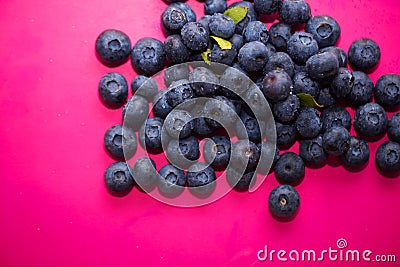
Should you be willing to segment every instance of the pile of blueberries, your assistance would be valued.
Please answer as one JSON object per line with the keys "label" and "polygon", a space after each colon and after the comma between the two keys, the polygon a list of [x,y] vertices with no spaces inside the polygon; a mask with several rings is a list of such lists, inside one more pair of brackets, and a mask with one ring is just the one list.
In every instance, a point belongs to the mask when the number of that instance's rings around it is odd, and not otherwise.
{"label": "pile of blueberries", "polygon": [[[387,134],[390,141],[383,142],[376,151],[375,162],[378,171],[388,177],[398,177],[400,170],[400,113],[395,113],[389,120],[386,111],[396,111],[400,103],[400,74],[388,74],[381,76],[375,85],[367,75],[376,68],[382,52],[375,41],[365,38],[355,40],[347,52],[336,46],[341,30],[336,20],[328,15],[312,16],[309,4],[304,0],[266,0],[240,1],[227,6],[227,0],[206,0],[204,4],[205,15],[198,19],[189,5],[178,0],[164,0],[170,5],[162,12],[161,21],[166,38],[163,42],[153,38],[142,38],[132,47],[128,36],[119,30],[106,30],[96,39],[96,52],[100,61],[108,67],[119,66],[130,59],[137,76],[132,81],[131,88],[134,95],[128,100],[128,83],[122,75],[115,72],[105,73],[99,84],[99,94],[104,104],[111,108],[122,108],[124,124],[112,126],[104,136],[105,147],[112,157],[118,161],[107,168],[104,179],[111,193],[124,195],[131,190],[135,182],[147,192],[157,187],[161,194],[171,197],[178,196],[186,185],[191,189],[215,183],[215,170],[224,170],[231,159],[246,162],[245,171],[232,185],[235,190],[246,191],[255,175],[255,167],[259,161],[262,144],[261,136],[263,125],[257,121],[252,109],[236,94],[227,88],[235,87],[250,99],[257,100],[259,92],[235,76],[238,71],[252,80],[263,93],[275,120],[277,149],[268,152],[274,154],[273,167],[277,180],[281,185],[271,191],[268,204],[271,214],[278,219],[292,219],[295,215],[300,203],[299,193],[293,188],[304,179],[305,167],[320,168],[332,157],[337,157],[345,168],[358,172],[366,166],[370,157],[368,142],[375,142]],[[225,104],[207,107],[218,113],[221,120],[230,121],[232,110],[246,130],[248,141],[241,140],[240,130],[236,130],[239,141],[232,143],[219,122],[209,118],[191,118],[186,111],[173,108],[197,97],[213,98]],[[169,160],[182,162],[182,155],[189,160],[199,160],[199,138],[211,137],[204,145],[203,156],[208,164],[197,162],[183,170],[170,163],[156,171],[155,162],[149,157],[139,158],[132,168],[125,161],[135,154],[137,147],[136,130],[139,134],[139,143],[151,153],[161,153],[161,134],[177,137],[171,140],[166,151]],[[167,66],[171,66],[163,73],[166,89],[160,90],[151,76],[163,70]],[[232,67],[219,74],[206,67],[211,61]],[[166,133],[162,132],[162,127],[167,116],[172,116],[185,123],[165,125]],[[299,139],[299,153],[278,151],[289,149]],[[279,21],[268,29],[263,21],[278,17]],[[191,69],[189,62],[201,61],[205,64]],[[209,193],[209,188],[207,192],[192,190],[195,195],[203,196]],[[358,136],[351,136],[349,131],[352,123]],[[355,109],[354,119],[345,107]],[[150,102],[154,116],[148,119]],[[236,176],[234,171],[228,171],[227,178]],[[217,39],[226,41],[223,46]]]}

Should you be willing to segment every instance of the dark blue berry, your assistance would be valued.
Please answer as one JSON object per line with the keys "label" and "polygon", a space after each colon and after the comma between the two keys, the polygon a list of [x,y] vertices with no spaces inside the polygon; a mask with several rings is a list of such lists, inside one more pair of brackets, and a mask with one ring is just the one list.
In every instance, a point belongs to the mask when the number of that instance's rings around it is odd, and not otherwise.
{"label": "dark blue berry", "polygon": [[325,15],[319,15],[313,17],[307,22],[305,27],[305,31],[312,34],[317,42],[319,47],[321,48],[335,45],[339,38],[341,31],[340,27],[336,20],[329,16]]}
{"label": "dark blue berry", "polygon": [[289,123],[284,124],[279,122],[275,122],[276,130],[276,143],[279,149],[287,149],[291,147],[296,141],[297,133],[295,124]]}
{"label": "dark blue berry", "polygon": [[198,140],[194,136],[190,136],[190,137],[177,140],[178,139],[172,139],[168,144],[166,151],[167,158],[169,162],[180,168],[184,169],[188,167],[193,164],[192,160],[193,161],[198,159],[200,154]]}
{"label": "dark blue berry", "polygon": [[166,98],[167,102],[171,107],[175,107],[190,99],[194,98],[194,93],[190,83],[188,80],[180,80],[175,82],[174,82],[170,85],[166,94]]}
{"label": "dark blue berry", "polygon": [[148,192],[152,191],[155,187],[157,183],[157,176],[156,165],[154,161],[150,158],[146,157],[142,157],[137,159],[134,165],[133,170],[133,177],[136,183],[140,188],[146,192]]}
{"label": "dark blue berry", "polygon": [[165,88],[164,90],[160,90],[156,96],[154,97],[153,104],[153,112],[155,116],[160,118],[165,119],[168,114],[172,111],[173,107],[168,104],[167,99],[167,92],[168,92]]}
{"label": "dark blue berry", "polygon": [[270,56],[268,48],[262,43],[258,41],[254,41],[245,44],[239,51],[238,56],[238,61],[241,67],[246,71],[251,72],[255,72],[263,69],[268,60],[269,56]]}
{"label": "dark blue berry", "polygon": [[349,149],[350,145],[350,135],[349,131],[345,128],[340,126],[335,126],[326,130],[324,134],[323,135],[323,147],[326,153],[327,153],[334,156],[338,156],[343,154]]}
{"label": "dark blue berry", "polygon": [[126,162],[115,162],[108,167],[104,173],[104,177],[106,186],[110,193],[116,196],[124,196],[128,194],[132,189],[134,185],[134,180],[131,174],[130,168]]}
{"label": "dark blue berry", "polygon": [[300,205],[300,197],[298,193],[295,188],[290,185],[281,185],[274,188],[271,192],[268,199],[268,206],[270,212],[274,218],[280,221],[287,221],[291,220],[296,216],[298,209]]}
{"label": "dark blue berry", "polygon": [[242,94],[247,91],[250,86],[250,82],[251,82],[247,75],[246,75],[235,67],[231,67],[226,69],[220,78],[220,84],[224,86],[225,91],[230,91],[231,93]]}
{"label": "dark blue berry", "polygon": [[330,86],[332,95],[337,98],[343,98],[347,96],[350,92],[354,84],[354,78],[351,71],[348,69],[344,67],[340,67],[337,74],[333,79]]}
{"label": "dark blue berry", "polygon": [[156,39],[152,38],[142,38],[136,43],[132,50],[131,54],[131,58],[132,64],[134,68],[137,73],[142,74],[146,76],[151,76],[162,70],[166,64],[166,56],[164,48],[164,44],[160,41]]}
{"label": "dark blue berry", "polygon": [[175,109],[170,112],[165,120],[164,125],[165,123],[165,129],[169,136],[175,139],[184,138],[189,137],[193,131],[194,125],[191,114],[187,111],[185,110]]}
{"label": "dark blue berry", "polygon": [[208,48],[209,42],[209,34],[207,29],[201,24],[197,22],[190,22],[186,24],[185,25],[181,31],[181,35],[183,43],[191,50],[200,52],[204,51]]}
{"label": "dark blue berry", "polygon": [[204,152],[204,158],[206,162],[211,164],[211,166],[219,168],[227,166],[229,162],[231,154],[231,142],[229,138],[225,136],[218,135],[213,136],[204,143],[203,154]]}
{"label": "dark blue berry", "polygon": [[304,177],[305,173],[305,167],[302,158],[298,155],[292,152],[286,152],[281,155],[275,166],[275,175],[278,182],[282,184],[289,184],[293,186],[300,184]]}
{"label": "dark blue berry", "polygon": [[352,103],[356,105],[362,105],[372,101],[371,100],[373,95],[374,88],[374,84],[370,78],[369,79],[368,75],[363,72],[359,71],[355,71],[351,74],[353,74],[353,79],[354,79],[352,88],[350,92],[347,96],[347,99]]}
{"label": "dark blue berry", "polygon": [[303,65],[307,60],[318,52],[318,44],[314,38],[312,34],[304,32],[295,32],[290,38],[287,43],[287,49],[288,53],[295,63]]}
{"label": "dark blue berry", "polygon": [[385,107],[392,108],[397,107],[400,103],[400,75],[396,74],[384,74],[377,80],[374,93],[375,101],[381,105]]}
{"label": "dark blue berry", "polygon": [[173,82],[181,80],[187,80],[189,79],[190,69],[188,64],[178,64],[168,67],[164,72],[164,81],[165,85],[169,87]]}
{"label": "dark blue berry", "polygon": [[204,4],[204,13],[208,15],[212,15],[215,13],[222,13],[226,10],[227,6],[227,0],[206,0]]}
{"label": "dark blue berry", "polygon": [[104,138],[104,144],[106,149],[110,156],[117,160],[121,160],[124,159],[128,160],[135,154],[137,147],[137,141],[135,133],[133,130],[121,124],[117,124],[108,129],[105,133]]}
{"label": "dark blue berry", "polygon": [[148,150],[152,150],[156,151],[162,148],[161,137],[164,120],[158,117],[154,117],[152,118],[148,118],[145,123],[144,123],[140,129],[139,134],[139,140],[142,147]]}
{"label": "dark blue berry", "polygon": [[138,95],[134,95],[134,96],[130,98],[123,108],[122,113],[123,124],[134,130],[139,130],[142,125],[147,118],[149,114],[149,105],[148,101],[144,98]]}
{"label": "dark blue berry", "polygon": [[339,65],[338,61],[336,57],[333,53],[327,52],[323,52],[312,56],[307,60],[306,65],[307,72],[310,77],[320,82],[324,82],[325,83],[331,81],[337,74],[339,70]]}
{"label": "dark blue berry", "polygon": [[188,4],[180,2],[177,2],[172,4],[169,6],[176,7],[177,7],[181,9],[185,14],[188,22],[195,22],[196,20],[196,13],[194,11]]}
{"label": "dark blue berry", "polygon": [[242,47],[244,43],[243,36],[235,33],[229,40],[231,43],[233,48],[237,50],[235,51],[239,51],[241,47]]}
{"label": "dark blue berry", "polygon": [[200,198],[204,198],[210,196],[214,190],[216,185],[215,181],[216,179],[216,175],[214,169],[206,164],[202,162],[198,162],[189,167],[187,174],[187,182],[190,192],[194,195]]}
{"label": "dark blue berry", "polygon": [[256,174],[255,171],[248,171],[241,175],[240,173],[235,170],[231,168],[228,168],[226,174],[227,182],[228,182],[232,189],[238,192],[247,192]]}
{"label": "dark blue berry", "polygon": [[255,143],[258,143],[261,139],[261,132],[257,120],[244,111],[243,110],[240,114],[240,120],[237,120],[236,125],[236,130],[238,138],[243,139],[247,139]]}
{"label": "dark blue berry", "polygon": [[155,80],[152,79],[142,75],[138,75],[132,80],[131,85],[132,92],[135,94],[142,96],[148,100],[148,101],[152,101],[157,93],[158,93],[158,86]]}
{"label": "dark blue berry", "polygon": [[258,16],[256,12],[252,3],[247,2],[243,1],[239,1],[232,4],[228,7],[228,9],[234,7],[240,6],[247,7],[248,10],[245,18],[236,25],[236,27],[235,32],[238,34],[242,34],[244,29],[247,25],[249,22],[258,20]]}
{"label": "dark blue berry", "polygon": [[327,159],[327,155],[323,148],[323,139],[321,135],[318,135],[317,137],[310,139],[303,139],[300,141],[299,150],[299,154],[300,156],[303,160],[306,166],[316,168],[321,167],[325,164]]}
{"label": "dark blue berry", "polygon": [[215,127],[214,127],[208,123],[207,122],[204,117],[200,117],[195,119],[194,120],[194,127],[193,132],[198,135],[204,136],[209,135],[215,131]]}
{"label": "dark blue berry", "polygon": [[260,151],[258,147],[252,142],[248,140],[238,140],[237,142],[233,143],[231,153],[232,167],[237,170],[242,170],[246,169],[249,170],[255,167],[258,163],[258,162],[260,155]]}
{"label": "dark blue berry", "polygon": [[210,20],[208,25],[211,33],[210,34],[220,37],[224,39],[229,39],[234,34],[235,30],[235,24],[233,20],[229,17],[223,14],[219,13],[215,13],[215,14],[211,16]]}
{"label": "dark blue berry", "polygon": [[395,142],[400,143],[400,113],[395,113],[390,119],[388,123],[387,132],[388,137],[390,141],[394,141]]}
{"label": "dark blue berry", "polygon": [[301,110],[295,123],[298,133],[303,137],[307,138],[311,138],[315,137],[321,132],[322,128],[322,122],[319,115],[318,111],[314,108],[313,108],[307,107],[309,108],[304,108]]}
{"label": "dark blue berry", "polygon": [[168,164],[160,168],[158,172],[158,183],[157,183],[160,194],[164,196],[169,198],[173,198],[178,196],[184,191],[184,187],[186,183],[187,179],[186,175],[185,175],[184,171],[176,167],[171,164]]}
{"label": "dark blue berry", "polygon": [[357,70],[366,71],[371,69],[375,67],[378,63],[380,59],[381,54],[380,49],[378,45],[375,41],[365,38],[361,38],[363,39],[358,39],[353,42],[350,47],[348,53],[348,59],[353,70]]}
{"label": "dark blue berry", "polygon": [[99,95],[104,105],[110,108],[118,108],[122,106],[125,102],[128,95],[128,85],[126,80],[124,76],[118,73],[110,72],[103,75],[99,83],[98,87]]}
{"label": "dark blue berry", "polygon": [[254,41],[258,41],[263,43],[266,46],[269,38],[269,33],[267,28],[263,22],[259,21],[252,21],[247,24],[243,31],[243,38],[245,43]]}
{"label": "dark blue berry", "polygon": [[267,98],[272,100],[276,102],[281,101],[287,98],[292,89],[293,85],[292,81],[290,77],[285,71],[281,70],[273,70],[266,74],[262,82],[261,90]]}
{"label": "dark blue berry", "polygon": [[285,100],[275,103],[272,110],[274,115],[275,120],[284,123],[290,122],[295,120],[297,117],[300,110],[300,102],[297,96],[292,94],[289,94],[289,95]]}
{"label": "dark blue berry", "polygon": [[335,104],[336,102],[336,100],[332,95],[329,87],[326,87],[321,89],[317,98],[317,103],[325,107],[327,107]]}
{"label": "dark blue berry", "polygon": [[164,32],[168,35],[179,33],[182,28],[188,21],[186,15],[183,10],[176,6],[169,5],[163,12],[161,16],[162,19],[161,19]]}
{"label": "dark blue berry", "polygon": [[356,170],[356,168],[358,168],[364,166],[368,161],[370,156],[370,152],[368,144],[364,139],[356,138],[358,137],[351,136],[350,141],[349,149],[343,154],[340,157],[341,162],[345,167]]}
{"label": "dark blue berry", "polygon": [[270,32],[269,42],[275,47],[277,51],[284,52],[288,51],[287,50],[287,43],[289,40],[291,36],[293,31],[291,26],[287,24],[281,22],[277,22],[279,23],[272,24],[270,28]]}
{"label": "dark blue berry", "polygon": [[296,25],[306,23],[311,17],[311,10],[309,4],[304,0],[288,0],[284,1],[280,9],[279,8],[279,13],[281,20],[287,24],[292,25]]}
{"label": "dark blue berry", "polygon": [[385,111],[379,104],[375,103],[368,103],[359,107],[356,112],[354,118],[354,127],[357,133],[363,137],[369,139],[376,139],[382,137],[386,131],[388,120],[387,115]]}
{"label": "dark blue berry", "polygon": [[324,52],[328,52],[333,53],[336,57],[338,61],[339,65],[339,67],[347,67],[348,60],[347,55],[347,53],[342,49],[338,47],[334,46],[329,46],[321,49],[320,48],[320,53]]}
{"label": "dark blue berry", "polygon": [[171,62],[175,64],[179,63],[183,63],[188,61],[190,57],[190,52],[186,46],[184,44],[180,35],[179,34],[175,34],[167,37],[164,42],[164,47],[166,55]]}
{"label": "dark blue berry", "polygon": [[281,7],[283,0],[254,0],[254,10],[260,14],[271,14],[275,12]]}
{"label": "dark blue berry", "polygon": [[294,94],[303,93],[310,94],[312,97],[317,98],[320,92],[320,85],[317,81],[312,79],[306,72],[297,72],[294,77],[293,80],[293,92]]}
{"label": "dark blue berry", "polygon": [[219,80],[218,78],[213,71],[205,67],[198,67],[194,69],[193,69],[191,73],[189,75],[189,80],[194,92],[197,96],[211,97],[215,95],[219,87]]}
{"label": "dark blue berry", "polygon": [[112,67],[118,66],[124,63],[128,60],[131,49],[131,43],[129,37],[124,33],[120,31],[116,30],[106,30],[100,34],[96,40],[95,48],[96,50],[96,54],[101,62],[107,66]]}
{"label": "dark blue berry", "polygon": [[230,66],[231,66],[236,58],[237,54],[237,50],[233,47],[230,49],[221,49],[219,45],[215,44],[212,49],[210,59],[213,62],[215,62]]}
{"label": "dark blue berry", "polygon": [[389,177],[398,177],[400,170],[400,144],[392,141],[386,141],[379,146],[376,152],[375,157],[375,162],[378,170],[382,174]]}
{"label": "dark blue berry", "polygon": [[288,54],[283,52],[278,52],[270,54],[268,61],[265,66],[263,71],[264,75],[273,70],[284,70],[292,78],[295,74],[294,67],[295,69],[294,64],[292,60]]}
{"label": "dark blue berry", "polygon": [[337,126],[341,126],[347,129],[348,130],[350,130],[351,124],[351,118],[350,114],[345,108],[341,106],[337,106],[333,105],[334,106],[327,107],[323,109],[321,117],[323,124],[323,131],[325,131],[332,127]]}

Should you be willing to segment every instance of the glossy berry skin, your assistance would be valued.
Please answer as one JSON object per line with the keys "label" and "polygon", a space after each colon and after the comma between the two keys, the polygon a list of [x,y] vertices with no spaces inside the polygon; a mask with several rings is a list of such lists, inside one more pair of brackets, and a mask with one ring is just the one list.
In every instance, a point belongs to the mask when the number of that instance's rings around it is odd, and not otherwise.
{"label": "glossy berry skin", "polygon": [[211,166],[216,167],[225,167],[228,165],[231,154],[231,142],[229,138],[225,136],[218,135],[213,136],[204,143],[204,158],[206,162],[211,164]]}
{"label": "glossy berry skin", "polygon": [[309,94],[315,98],[317,98],[319,94],[320,90],[320,84],[316,81],[311,78],[306,72],[297,72],[294,77],[293,80],[293,92],[294,94],[303,93]]}
{"label": "glossy berry skin", "polygon": [[154,98],[153,103],[153,112],[155,116],[160,118],[165,119],[168,114],[172,111],[173,107],[168,104],[167,99],[167,92],[168,92],[165,88],[164,90],[160,90]]}
{"label": "glossy berry skin", "polygon": [[283,124],[278,122],[275,122],[276,130],[276,143],[279,149],[287,149],[291,147],[296,141],[297,133],[295,124],[291,124],[291,123],[287,124]]}
{"label": "glossy berry skin", "polygon": [[324,52],[313,55],[309,58],[306,63],[306,69],[309,76],[314,79],[321,82],[328,82],[332,80],[337,74],[339,70],[339,63],[336,56],[329,52]]}
{"label": "glossy berry skin", "polygon": [[329,155],[337,156],[341,155],[344,153],[349,149],[350,145],[350,135],[349,131],[345,128],[340,126],[336,126],[329,128],[323,135],[323,147],[326,153],[331,154]]}
{"label": "glossy berry skin", "polygon": [[377,80],[374,93],[375,101],[379,104],[385,107],[391,108],[399,106],[400,102],[400,75],[396,74],[384,74]]}
{"label": "glossy berry skin", "polygon": [[254,41],[258,41],[263,43],[266,46],[269,38],[269,33],[267,28],[263,22],[259,21],[252,21],[247,24],[243,31],[243,38],[245,43]]}
{"label": "glossy berry skin", "polygon": [[351,116],[349,112],[343,107],[342,106],[338,106],[332,105],[334,106],[327,107],[323,109],[321,117],[323,124],[323,131],[325,131],[332,127],[337,126],[341,126],[347,129],[348,130],[350,130],[351,124]]}
{"label": "glossy berry skin", "polygon": [[193,130],[194,126],[194,122],[193,122],[191,114],[187,111],[185,110],[175,109],[170,112],[166,118],[164,123],[165,125],[165,129],[169,136],[175,139],[181,138],[185,138],[190,136]]}
{"label": "glossy berry skin", "polygon": [[300,156],[292,152],[286,152],[281,155],[275,166],[275,175],[278,182],[282,184],[298,185],[303,180],[305,173],[305,168],[304,163]]}
{"label": "glossy berry skin", "polygon": [[303,137],[307,138],[311,138],[315,137],[321,132],[322,128],[322,122],[317,110],[313,108],[308,107],[301,110],[295,123],[298,133]]}
{"label": "glossy berry skin", "polygon": [[215,14],[211,16],[208,26],[209,26],[210,32],[211,34],[224,39],[229,39],[234,34],[235,30],[235,24],[233,20],[229,17],[223,14],[219,13],[215,13]]}
{"label": "glossy berry skin", "polygon": [[299,154],[300,156],[303,160],[306,166],[314,168],[322,167],[326,162],[328,156],[326,152],[324,151],[323,146],[323,139],[321,135],[318,135],[317,137],[310,139],[303,139],[300,141],[299,150]]}
{"label": "glossy berry skin", "polygon": [[187,179],[186,175],[183,170],[179,169],[171,164],[168,164],[162,167],[158,170],[157,181],[158,189],[161,195],[169,198],[173,198],[178,196],[184,191],[184,187],[186,183]]}
{"label": "glossy berry skin", "polygon": [[281,22],[277,22],[279,23],[272,24],[270,28],[270,35],[269,42],[275,47],[277,51],[284,52],[288,51],[287,50],[287,43],[291,36],[293,31],[291,26],[287,24]]}
{"label": "glossy berry skin", "polygon": [[358,39],[353,42],[350,47],[348,53],[348,59],[351,67],[354,70],[368,71],[377,65],[380,59],[381,53],[380,48],[376,42],[370,39],[362,38],[363,39]]}
{"label": "glossy berry skin", "polygon": [[210,35],[210,31],[209,26],[210,20],[212,16],[210,15],[205,15],[201,17],[198,21],[198,23],[200,23],[206,30]]}
{"label": "glossy berry skin", "polygon": [[272,110],[274,115],[275,120],[284,123],[290,122],[295,120],[297,117],[300,111],[300,101],[298,97],[297,96],[293,94],[289,94],[289,95],[285,100],[275,103]]}
{"label": "glossy berry skin", "polygon": [[126,80],[124,76],[118,73],[114,72],[110,72],[103,75],[99,82],[98,89],[99,95],[104,105],[109,108],[118,108],[122,106],[125,102],[128,94],[128,85]]}
{"label": "glossy berry skin", "polygon": [[[237,135],[239,139],[244,139],[248,138],[251,142],[257,143],[260,141],[261,137],[261,133],[257,120],[244,111],[243,110],[240,114],[240,120],[236,120],[236,129]],[[244,125],[245,131],[244,130],[240,125]]]}
{"label": "glossy berry skin", "polygon": [[120,65],[124,63],[128,60],[131,49],[131,42],[128,36],[124,33],[120,31],[111,29],[110,30],[106,30],[101,33],[96,40],[95,48],[97,56],[102,63],[107,66],[111,67],[115,67]]}
{"label": "glossy berry skin", "polygon": [[387,132],[388,137],[390,141],[394,141],[395,142],[400,143],[400,112],[393,114],[388,123]]}
{"label": "glossy berry skin", "polygon": [[280,221],[288,221],[293,219],[297,213],[298,209],[300,205],[300,197],[298,193],[295,188],[290,185],[280,185],[272,190],[269,196],[268,201],[268,207],[270,212],[274,218]]}
{"label": "glossy berry skin", "polygon": [[219,87],[219,80],[215,73],[208,68],[202,67],[198,67],[194,69],[193,69],[191,73],[189,75],[189,81],[195,95],[199,96],[210,97],[214,96],[216,93]]}
{"label": "glossy berry skin", "polygon": [[164,120],[158,117],[154,117],[152,118],[148,118],[145,122],[140,129],[139,134],[139,140],[142,147],[148,150],[148,149],[157,150],[161,149],[162,145],[161,143],[162,125],[163,127]]}
{"label": "glossy berry skin", "polygon": [[157,176],[156,165],[154,161],[150,158],[146,157],[142,157],[137,159],[134,165],[133,170],[133,177],[137,185],[138,186],[143,190],[147,192],[152,191],[155,187],[157,183]]}
{"label": "glossy berry skin", "polygon": [[152,38],[143,38],[138,40],[138,41],[134,46],[131,53],[131,59],[132,65],[138,74],[142,74],[149,77],[155,74],[163,69],[166,64],[166,56],[164,48],[164,44],[160,41],[156,39]]}
{"label": "glossy berry skin", "polygon": [[110,193],[116,196],[124,196],[128,194],[132,189],[135,183],[133,177],[132,177],[130,168],[126,162],[115,162],[109,166],[106,170],[104,174],[105,183],[107,188]]}
{"label": "glossy berry skin", "polygon": [[185,14],[188,22],[195,22],[196,20],[196,13],[194,11],[188,4],[180,2],[177,2],[172,4],[169,6],[180,8]]}
{"label": "glossy berry skin", "polygon": [[312,34],[304,32],[295,32],[288,41],[287,45],[287,49],[288,53],[295,63],[302,65],[304,65],[309,58],[314,55],[318,52],[318,43],[314,38]]}
{"label": "glossy berry skin", "polygon": [[257,165],[260,155],[260,151],[258,147],[252,142],[247,140],[238,140],[237,142],[233,143],[231,151],[232,159],[232,167],[237,170],[242,170],[244,169],[249,170],[253,168]]}
{"label": "glossy berry skin", "polygon": [[212,48],[210,59],[213,62],[215,62],[230,66],[231,66],[236,58],[237,54],[237,52],[236,48],[232,47],[231,49],[221,49],[218,44],[214,44]]}
{"label": "glossy berry skin", "polygon": [[336,20],[329,16],[325,15],[319,15],[313,17],[307,22],[305,27],[305,31],[313,35],[318,44],[319,48],[322,48],[335,45],[339,38],[341,31],[340,27]]}
{"label": "glossy berry skin", "polygon": [[104,144],[106,149],[110,156],[117,160],[121,160],[123,159],[127,160],[131,158],[135,154],[137,147],[137,141],[136,136],[133,130],[121,124],[117,124],[108,129],[105,133],[104,138]]}
{"label": "glossy berry skin", "polygon": [[139,95],[145,98],[149,101],[152,101],[157,93],[158,93],[158,86],[156,82],[152,79],[142,75],[138,75],[132,80],[131,85],[132,93],[135,94]]}
{"label": "glossy berry skin", "polygon": [[288,0],[284,1],[279,11],[280,19],[285,23],[291,25],[296,25],[306,23],[311,17],[311,10],[309,4],[304,0]]}
{"label": "glossy berry skin", "polygon": [[180,80],[175,82],[174,82],[168,87],[168,91],[166,93],[166,100],[168,104],[172,107],[175,107],[194,97],[194,93],[191,84],[188,80]]}
{"label": "glossy berry skin", "polygon": [[236,49],[236,51],[239,51],[241,47],[242,47],[244,43],[243,36],[235,33],[236,34],[233,34],[231,38],[228,40],[232,43],[232,47]]}
{"label": "glossy berry skin", "polygon": [[211,134],[215,131],[215,127],[214,127],[208,123],[207,122],[204,117],[201,117],[194,119],[194,127],[193,132],[198,135],[202,136],[206,136]]}
{"label": "glossy berry skin", "polygon": [[226,10],[227,6],[227,0],[206,0],[204,4],[204,13],[207,15],[212,15],[216,13],[222,13]]}
{"label": "glossy berry skin", "polygon": [[122,112],[122,116],[123,124],[128,127],[134,130],[139,130],[142,125],[147,118],[149,114],[149,104],[146,99],[138,95],[135,95],[131,97],[123,108]]}
{"label": "glossy berry skin", "polygon": [[188,64],[176,64],[165,69],[164,74],[164,82],[167,87],[169,87],[173,82],[181,80],[187,80],[189,79],[190,69]]}
{"label": "glossy berry skin", "polygon": [[295,68],[294,64],[292,60],[288,54],[284,52],[278,52],[270,54],[268,61],[265,66],[263,71],[264,75],[273,70],[283,70],[292,78],[295,74]]}
{"label": "glossy berry skin", "polygon": [[380,138],[386,131],[388,120],[387,115],[385,111],[379,104],[375,103],[368,103],[359,107],[356,112],[354,116],[354,127],[357,133],[361,136],[368,139],[373,139]]}
{"label": "glossy berry skin", "polygon": [[231,168],[229,168],[226,173],[226,177],[227,181],[233,190],[237,191],[238,192],[244,192],[248,191],[249,188],[251,183],[255,177],[255,175],[256,175],[254,171],[248,171],[241,175],[240,173]]}
{"label": "glossy berry skin", "polygon": [[267,98],[275,102],[284,100],[288,97],[290,92],[293,85],[292,81],[289,75],[285,71],[281,70],[273,70],[268,73],[263,79],[261,89],[265,96]]}
{"label": "glossy berry skin", "polygon": [[247,2],[243,1],[239,1],[239,2],[232,3],[228,8],[228,9],[233,7],[240,6],[247,7],[248,9],[248,11],[246,17],[236,25],[235,33],[239,34],[243,34],[242,33],[244,29],[250,21],[254,21],[258,20],[258,16],[256,12],[252,3]]}
{"label": "glossy berry skin", "polygon": [[375,155],[375,162],[378,170],[384,175],[391,177],[398,177],[400,170],[400,144],[396,142],[390,141],[386,141],[381,144],[378,148]]}
{"label": "glossy berry skin", "polygon": [[175,34],[167,37],[164,42],[164,47],[166,55],[171,62],[175,64],[179,63],[183,63],[189,61],[190,53],[189,49],[185,46],[180,35],[179,34]]}
{"label": "glossy berry skin", "polygon": [[356,105],[363,105],[371,101],[373,94],[374,88],[374,84],[372,81],[368,76],[368,75],[363,72],[359,71],[354,71],[353,73],[353,77],[354,79],[352,88],[350,92],[347,96],[347,99],[352,103]]}
{"label": "glossy berry skin", "polygon": [[364,166],[368,161],[370,156],[370,152],[368,144],[364,139],[356,138],[358,137],[351,136],[350,141],[349,149],[343,154],[340,156],[340,160],[342,164],[346,167],[351,168],[355,168]]}
{"label": "glossy berry skin", "polygon": [[321,89],[317,98],[317,103],[326,107],[333,105],[336,103],[336,100],[332,95],[329,87],[325,87]]}
{"label": "glossy berry skin", "polygon": [[190,192],[194,195],[200,198],[204,198],[209,196],[214,191],[215,187],[216,174],[213,168],[202,162],[198,162],[189,167],[187,174],[187,182]]}
{"label": "glossy berry skin", "polygon": [[333,79],[330,86],[332,95],[337,98],[343,98],[347,96],[350,92],[353,86],[354,82],[354,78],[351,71],[346,68],[343,67],[339,68],[338,73]]}
{"label": "glossy berry skin", "polygon": [[181,35],[183,43],[191,50],[200,52],[205,51],[208,47],[209,41],[209,34],[206,28],[201,24],[197,22],[190,22],[186,24],[185,24],[181,31]]}
{"label": "glossy berry skin", "polygon": [[329,47],[325,47],[319,50],[320,53],[324,52],[328,52],[333,53],[336,57],[339,63],[339,67],[347,67],[348,60],[347,55],[347,53],[342,49],[338,47],[334,46],[327,46]]}
{"label": "glossy berry skin", "polygon": [[188,22],[186,15],[183,10],[176,6],[172,6],[170,5],[162,12],[161,19],[162,25],[164,32],[168,35],[180,33],[180,31],[184,25]]}
{"label": "glossy berry skin", "polygon": [[283,1],[281,0],[254,0],[254,10],[260,14],[271,14],[277,11],[281,6]]}
{"label": "glossy berry skin", "polygon": [[266,46],[262,43],[258,41],[252,41],[254,42],[249,42],[244,45],[239,51],[238,56],[238,61],[242,69],[249,72],[255,72],[263,69],[268,60],[269,56],[269,51]]}
{"label": "glossy berry skin", "polygon": [[173,164],[179,168],[185,169],[192,165],[194,160],[198,160],[200,153],[198,140],[194,136],[190,136],[190,137],[178,140],[174,139],[170,140],[168,144],[165,152],[168,160],[171,164]]}

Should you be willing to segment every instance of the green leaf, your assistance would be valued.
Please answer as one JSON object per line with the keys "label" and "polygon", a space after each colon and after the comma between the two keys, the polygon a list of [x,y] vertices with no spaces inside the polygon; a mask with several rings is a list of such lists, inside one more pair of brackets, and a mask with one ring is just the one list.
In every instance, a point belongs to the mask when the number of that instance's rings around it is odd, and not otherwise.
{"label": "green leaf", "polygon": [[210,59],[211,53],[211,49],[207,49],[207,50],[201,53],[201,55],[202,57],[206,64],[207,63],[209,65],[211,65],[211,61]]}
{"label": "green leaf", "polygon": [[235,24],[237,24],[243,20],[247,15],[248,11],[248,7],[240,6],[235,6],[237,7],[230,8],[225,11],[224,14],[225,15],[229,17],[233,20]]}
{"label": "green leaf", "polygon": [[213,39],[214,39],[222,50],[227,50],[232,49],[232,43],[226,40],[216,36],[209,36]]}
{"label": "green leaf", "polygon": [[299,98],[301,106],[308,107],[314,107],[323,108],[324,106],[317,103],[315,99],[309,94],[303,93],[299,93],[295,95]]}

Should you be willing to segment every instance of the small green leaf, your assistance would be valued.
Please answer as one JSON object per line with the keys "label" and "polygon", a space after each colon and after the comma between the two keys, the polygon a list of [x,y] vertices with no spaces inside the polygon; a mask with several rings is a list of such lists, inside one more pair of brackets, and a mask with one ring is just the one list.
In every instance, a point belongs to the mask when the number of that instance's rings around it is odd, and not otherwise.
{"label": "small green leaf", "polygon": [[248,11],[248,7],[240,6],[235,6],[237,7],[230,8],[225,11],[224,14],[225,15],[229,17],[233,20],[235,24],[237,24],[243,20],[247,15]]}
{"label": "small green leaf", "polygon": [[211,49],[207,49],[207,50],[201,53],[201,55],[202,57],[206,64],[207,63],[209,65],[211,65],[211,61],[210,59],[211,53]]}
{"label": "small green leaf", "polygon": [[309,94],[303,93],[299,93],[295,95],[299,98],[301,106],[308,107],[314,107],[323,108],[324,106],[317,103],[315,99]]}
{"label": "small green leaf", "polygon": [[214,39],[222,50],[227,50],[232,49],[232,43],[226,40],[216,36],[209,36],[213,39]]}

